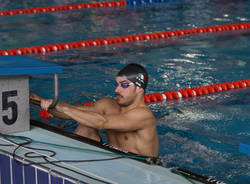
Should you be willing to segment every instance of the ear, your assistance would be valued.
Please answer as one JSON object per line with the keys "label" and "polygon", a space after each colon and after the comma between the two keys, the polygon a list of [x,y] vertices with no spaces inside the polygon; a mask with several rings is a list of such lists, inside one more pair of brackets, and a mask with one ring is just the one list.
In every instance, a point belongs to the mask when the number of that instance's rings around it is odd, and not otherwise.
{"label": "ear", "polygon": [[138,93],[144,93],[144,89],[140,87],[136,86],[136,93],[140,94]]}

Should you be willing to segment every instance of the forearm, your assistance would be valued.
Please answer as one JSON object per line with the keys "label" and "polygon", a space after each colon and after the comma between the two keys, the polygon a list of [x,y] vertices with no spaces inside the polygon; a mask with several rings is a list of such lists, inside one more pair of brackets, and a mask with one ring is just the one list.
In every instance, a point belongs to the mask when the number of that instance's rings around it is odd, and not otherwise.
{"label": "forearm", "polygon": [[60,112],[54,108],[53,109],[49,109],[48,111],[52,116],[60,119],[65,119],[66,120],[73,119],[71,117],[62,112]]}
{"label": "forearm", "polygon": [[55,117],[62,119],[72,119],[77,121],[81,124],[92,128],[101,129],[103,128],[103,123],[105,122],[105,118],[100,114],[96,112],[95,108],[91,107],[77,107],[64,102],[58,102],[55,108],[49,110],[49,106],[52,102],[52,100],[46,100],[36,94],[30,93],[30,103],[37,105],[41,104],[40,105],[42,108],[46,110]]}
{"label": "forearm", "polygon": [[98,113],[94,112],[80,110],[76,108],[72,108],[69,106],[62,106],[64,107],[59,107],[61,112],[62,112],[68,116],[72,119],[76,120],[78,122],[82,125],[93,128],[98,129],[103,129],[105,121],[106,121],[105,117]]}

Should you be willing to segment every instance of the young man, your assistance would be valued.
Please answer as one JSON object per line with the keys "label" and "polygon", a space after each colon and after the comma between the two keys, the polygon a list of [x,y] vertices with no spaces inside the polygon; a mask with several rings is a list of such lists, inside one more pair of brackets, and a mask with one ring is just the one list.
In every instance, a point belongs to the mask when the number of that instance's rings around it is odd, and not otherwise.
{"label": "young man", "polygon": [[[108,144],[127,151],[146,156],[158,156],[158,136],[156,128],[156,120],[151,110],[144,102],[144,94],[148,79],[148,75],[145,69],[141,65],[135,64],[130,64],[125,67],[117,74],[115,84],[116,99],[106,98],[101,99],[91,106],[77,107],[63,102],[59,102],[54,109],[49,110],[51,114],[59,118],[76,120],[80,124],[74,133],[99,141],[101,140],[97,130],[105,129],[107,134]],[[53,100],[46,100],[36,95],[31,94],[30,99],[41,101],[41,108],[47,111]]]}

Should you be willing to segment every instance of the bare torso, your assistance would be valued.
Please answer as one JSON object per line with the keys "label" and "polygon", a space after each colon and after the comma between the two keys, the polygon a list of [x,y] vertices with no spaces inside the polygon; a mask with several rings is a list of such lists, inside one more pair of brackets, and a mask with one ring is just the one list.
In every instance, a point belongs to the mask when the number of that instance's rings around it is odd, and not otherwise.
{"label": "bare torso", "polygon": [[[158,154],[158,135],[156,129],[156,121],[152,113],[146,105],[142,107],[138,107],[138,108],[142,108],[146,109],[142,111],[146,114],[141,115],[143,116],[146,115],[151,117],[153,117],[148,120],[147,126],[131,132],[131,131],[127,132],[123,132],[112,130],[107,130],[107,132],[108,144],[109,144],[118,148],[123,149],[129,151],[133,153],[139,154],[147,156],[157,156]],[[126,111],[122,111],[122,108],[113,100],[106,102],[109,107],[110,108],[104,108],[106,109],[101,112],[105,115],[112,115],[116,114],[119,115],[123,113],[126,113]],[[140,123],[142,122],[138,122],[136,123]]]}

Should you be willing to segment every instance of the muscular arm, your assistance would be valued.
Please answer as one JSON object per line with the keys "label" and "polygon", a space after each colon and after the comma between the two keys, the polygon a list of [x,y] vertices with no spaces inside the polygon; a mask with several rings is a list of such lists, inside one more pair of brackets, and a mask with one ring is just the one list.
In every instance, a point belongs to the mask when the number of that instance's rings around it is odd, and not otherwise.
{"label": "muscular arm", "polygon": [[56,107],[57,110],[65,114],[78,122],[82,125],[93,128],[97,129],[101,129],[101,123],[105,120],[103,117],[103,116],[96,112],[90,111],[86,111],[81,109],[73,108],[64,104],[58,104]]}
{"label": "muscular arm", "polygon": [[103,121],[103,127],[104,129],[113,130],[120,132],[127,132],[139,130],[155,124],[156,121],[154,116],[153,114],[148,107],[138,107],[136,108],[126,112],[119,115],[107,115],[105,121],[104,123]]}
{"label": "muscular arm", "polygon": [[[59,102],[54,109],[49,109],[49,112],[56,117],[63,119],[73,119],[77,121],[82,125],[93,128],[98,129],[102,129],[113,130],[122,132],[133,131],[143,128],[149,124],[155,123],[155,119],[152,113],[148,107],[138,107],[124,113],[113,113],[106,115],[105,109],[118,108],[120,107],[112,99],[108,98],[104,98],[96,102],[95,105],[84,107],[77,107],[64,102]],[[53,101],[43,101],[43,98],[33,94],[31,94],[29,99],[35,100],[42,101],[42,103],[48,103],[47,105],[41,104],[41,106],[49,107],[49,104]]]}
{"label": "muscular arm", "polygon": [[77,121],[82,125],[97,129],[102,129],[113,130],[121,132],[133,131],[144,128],[150,124],[154,123],[155,119],[151,111],[146,107],[141,107],[133,109],[125,113],[121,113],[112,115],[102,115],[96,112],[88,112],[77,109],[71,109],[70,107],[64,106],[62,107],[58,107],[60,110],[73,119]]}

